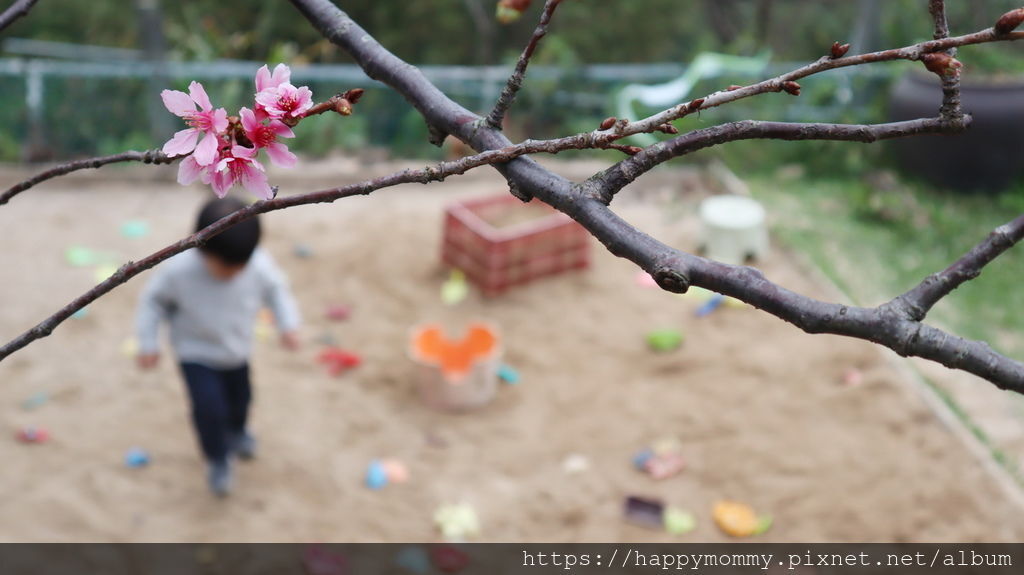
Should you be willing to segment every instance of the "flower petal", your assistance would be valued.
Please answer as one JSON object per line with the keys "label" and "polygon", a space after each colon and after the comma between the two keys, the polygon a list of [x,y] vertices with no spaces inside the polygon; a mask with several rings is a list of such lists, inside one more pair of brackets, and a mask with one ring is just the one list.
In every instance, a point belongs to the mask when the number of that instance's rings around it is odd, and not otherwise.
{"label": "flower petal", "polygon": [[198,82],[194,81],[189,84],[189,95],[194,102],[200,106],[201,110],[208,112],[212,110],[212,105],[208,96],[203,86]]}
{"label": "flower petal", "polygon": [[288,149],[287,146],[279,142],[275,142],[264,148],[273,164],[283,168],[291,168],[295,166],[297,162],[297,156]]}
{"label": "flower petal", "polygon": [[190,96],[184,92],[173,90],[162,90],[161,97],[166,108],[172,113],[180,117],[184,117],[191,114],[195,113],[197,109],[195,104]]}
{"label": "flower petal", "polygon": [[240,109],[239,115],[244,130],[248,133],[255,131],[258,127],[259,124],[253,111],[246,107]]}
{"label": "flower petal", "polygon": [[180,185],[188,185],[194,182],[202,176],[203,172],[203,167],[198,164],[193,157],[188,157],[181,161],[178,172],[177,180]]}
{"label": "flower petal", "polygon": [[295,135],[291,128],[282,122],[277,120],[272,120],[269,125],[270,129],[279,137],[288,138],[294,138]]}
{"label": "flower petal", "polygon": [[241,183],[244,188],[254,194],[263,199],[268,200],[273,198],[273,192],[268,182],[266,174],[256,168],[255,165],[247,165],[245,168],[241,169],[240,174]]}
{"label": "flower petal", "polygon": [[219,198],[223,198],[226,196],[227,192],[234,184],[234,177],[229,169],[226,171],[218,172],[214,173],[211,179],[211,185],[215,193]]}
{"label": "flower petal", "polygon": [[212,164],[217,160],[218,144],[218,137],[208,134],[203,138],[195,148],[193,156],[198,164],[202,166],[207,166]]}
{"label": "flower petal", "polygon": [[198,130],[190,128],[175,133],[171,140],[165,143],[162,149],[163,153],[171,157],[178,156],[190,153],[195,149],[199,134]]}
{"label": "flower petal", "polygon": [[221,133],[227,130],[228,124],[227,111],[223,108],[219,108],[212,112],[212,124],[214,133]]}
{"label": "flower petal", "polygon": [[290,82],[290,74],[291,72],[289,67],[283,63],[279,63],[274,70],[272,80],[274,87],[281,85],[281,84]]}
{"label": "flower petal", "polygon": [[262,91],[270,87],[271,79],[271,75],[267,65],[264,65],[258,69],[255,78],[255,87],[257,93]]}

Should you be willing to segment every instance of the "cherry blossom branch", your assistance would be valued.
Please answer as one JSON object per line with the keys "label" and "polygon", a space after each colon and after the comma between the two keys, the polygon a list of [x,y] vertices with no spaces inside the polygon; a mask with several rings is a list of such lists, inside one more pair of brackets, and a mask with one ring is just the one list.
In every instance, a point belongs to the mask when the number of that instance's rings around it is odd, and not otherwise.
{"label": "cherry blossom branch", "polygon": [[862,125],[818,123],[790,123],[744,120],[692,131],[667,141],[655,144],[620,162],[587,182],[585,186],[605,204],[610,203],[614,194],[654,167],[671,159],[723,143],[749,139],[798,140],[821,140],[844,141],[867,143],[919,134],[948,132],[965,129],[969,123],[969,118],[961,117],[959,123],[940,118],[911,120],[884,124]]}
{"label": "cherry blossom branch", "polygon": [[39,0],[17,0],[0,14],[0,30],[5,29],[18,19],[27,15],[32,8]]}
{"label": "cherry blossom branch", "polygon": [[0,347],[0,362],[15,352],[35,341],[50,335],[54,329],[78,311],[138,275],[175,255],[195,247],[230,227],[257,215],[302,205],[333,202],[343,198],[369,194],[374,191],[403,184],[442,181],[448,177],[463,174],[475,168],[499,162],[506,162],[527,152],[529,148],[525,146],[513,146],[508,149],[491,151],[415,170],[406,170],[366,181],[337,188],[259,201],[240,210],[183,239],[139,260],[122,265],[115,273],[34,326]]}
{"label": "cherry blossom branch", "polygon": [[169,164],[179,159],[168,157],[159,150],[149,150],[145,151],[129,151],[112,155],[73,161],[58,165],[37,174],[7,189],[0,194],[0,205],[6,204],[14,197],[23,192],[44,181],[80,170],[87,169],[95,169],[109,164],[125,162],[141,162],[147,164]]}
{"label": "cherry blossom branch", "polygon": [[[940,111],[941,117],[949,119],[956,119],[963,116],[960,97],[960,70],[957,65],[949,70],[950,73],[941,74],[943,94],[943,101]],[[935,24],[933,39],[942,40],[949,37],[949,27],[945,7],[945,0],[930,0],[929,9]],[[952,47],[942,52],[949,58],[955,60],[957,51]]]}
{"label": "cherry blossom branch", "polygon": [[513,74],[509,78],[494,108],[487,118],[488,125],[496,129],[501,129],[505,116],[515,100],[517,95],[523,84],[529,64],[541,40],[546,36],[548,27],[555,12],[562,0],[546,0],[541,19],[530,40],[519,58]]}

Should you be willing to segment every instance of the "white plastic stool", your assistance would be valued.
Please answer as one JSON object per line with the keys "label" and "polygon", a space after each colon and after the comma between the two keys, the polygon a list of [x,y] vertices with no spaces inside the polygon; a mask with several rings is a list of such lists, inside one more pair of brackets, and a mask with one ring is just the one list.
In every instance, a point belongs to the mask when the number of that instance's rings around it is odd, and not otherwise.
{"label": "white plastic stool", "polygon": [[760,203],[749,197],[737,195],[716,195],[703,200],[700,205],[699,214],[702,226],[701,231],[701,241],[706,257],[725,263],[740,264],[748,260],[761,258],[768,250],[769,243],[765,220],[765,209]]}

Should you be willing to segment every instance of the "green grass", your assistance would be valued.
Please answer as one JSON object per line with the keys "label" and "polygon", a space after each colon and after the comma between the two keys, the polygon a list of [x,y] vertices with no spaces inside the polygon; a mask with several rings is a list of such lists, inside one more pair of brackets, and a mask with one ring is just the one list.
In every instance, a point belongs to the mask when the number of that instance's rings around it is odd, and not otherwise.
{"label": "green grass", "polygon": [[[757,177],[750,182],[753,193],[768,206],[773,231],[786,243],[805,254],[859,305],[877,305],[907,290],[928,275],[945,268],[996,228],[1024,212],[1024,190],[1018,189],[995,194],[966,194],[933,189],[921,184],[904,182],[880,173],[863,179],[826,179],[786,178],[784,174],[771,177]],[[1020,289],[1024,264],[1024,249],[1019,247],[1009,251],[987,267],[981,276],[959,288],[936,306],[928,319],[967,338],[985,340],[998,350],[1017,357],[1024,355],[1024,315],[1016,312],[1024,306],[1024,289]]]}

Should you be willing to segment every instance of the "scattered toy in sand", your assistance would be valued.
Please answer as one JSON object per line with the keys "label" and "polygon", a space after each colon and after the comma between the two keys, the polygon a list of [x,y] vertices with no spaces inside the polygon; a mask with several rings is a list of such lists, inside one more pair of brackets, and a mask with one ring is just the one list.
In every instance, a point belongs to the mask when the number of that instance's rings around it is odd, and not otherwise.
{"label": "scattered toy in sand", "polygon": [[736,538],[749,537],[763,533],[771,527],[772,520],[770,516],[758,516],[751,506],[733,501],[724,500],[715,503],[712,512],[713,519],[720,529],[727,534]]}
{"label": "scattered toy in sand", "polygon": [[656,288],[658,287],[657,283],[653,277],[648,273],[642,270],[636,273],[634,280],[635,284],[640,287],[649,288]]}
{"label": "scattered toy in sand", "polygon": [[431,563],[430,558],[426,550],[420,546],[408,546],[401,549],[396,556],[395,563],[402,568],[417,575],[424,575],[431,571]]}
{"label": "scattered toy in sand", "polygon": [[858,368],[850,368],[843,373],[841,383],[847,387],[857,387],[863,383],[863,373]]}
{"label": "scattered toy in sand", "polygon": [[710,299],[699,307],[695,312],[696,317],[703,317],[708,316],[724,304],[726,297],[720,294],[714,293]]}
{"label": "scattered toy in sand", "polygon": [[104,265],[97,266],[94,271],[94,281],[101,282],[106,280],[112,276],[118,271],[119,267],[113,264],[102,264]]}
{"label": "scattered toy in sand", "polygon": [[151,461],[149,453],[142,449],[136,447],[128,450],[124,457],[124,462],[127,467],[132,468],[140,468],[148,466]]}
{"label": "scattered toy in sand", "polygon": [[83,246],[70,246],[65,252],[65,259],[70,266],[77,267],[89,267],[94,265],[98,262],[99,258],[96,253],[92,250]]}
{"label": "scattered toy in sand", "polygon": [[582,454],[575,453],[567,456],[563,461],[562,466],[565,473],[570,474],[577,474],[585,472],[589,469],[590,465],[589,460]]}
{"label": "scattered toy in sand", "polygon": [[46,392],[38,392],[21,401],[21,407],[27,411],[31,411],[43,406],[49,401],[50,397]]}
{"label": "scattered toy in sand", "polygon": [[372,490],[380,490],[388,484],[388,476],[387,471],[381,461],[374,460],[368,465],[364,480],[365,485]]}
{"label": "scattered toy in sand", "polygon": [[312,247],[306,244],[301,244],[301,243],[293,246],[292,254],[296,257],[302,259],[308,259],[314,256],[314,251]]}
{"label": "scattered toy in sand", "polygon": [[515,385],[520,383],[520,373],[508,364],[501,364],[498,368],[497,376],[506,384]]}
{"label": "scattered toy in sand", "polygon": [[630,522],[639,526],[659,530],[663,528],[664,522],[663,518],[665,507],[664,503],[657,499],[635,496],[628,496],[625,501],[624,508],[624,517]]}
{"label": "scattered toy in sand", "polygon": [[449,277],[442,286],[441,291],[441,299],[443,303],[450,306],[455,305],[465,300],[469,293],[469,289],[464,272],[458,269],[452,269]]}
{"label": "scattered toy in sand", "polygon": [[479,534],[480,526],[478,517],[474,508],[468,503],[453,504],[443,505],[437,509],[434,515],[434,520],[444,537],[449,540],[463,540],[468,537]]}
{"label": "scattered toy in sand", "polygon": [[302,557],[302,563],[307,575],[347,575],[350,571],[347,557],[339,553],[333,552],[321,545],[316,544],[307,546],[303,552]]}
{"label": "scattered toy in sand", "polygon": [[126,357],[133,358],[137,355],[139,348],[138,341],[134,337],[130,337],[123,340],[120,346],[119,350],[121,354]]}
{"label": "scattered toy in sand", "polygon": [[131,239],[146,237],[149,233],[149,227],[147,222],[140,220],[130,220],[123,223],[120,228],[120,233],[123,237]]}
{"label": "scattered toy in sand", "polygon": [[327,366],[328,373],[333,376],[337,376],[359,366],[362,362],[361,357],[351,352],[335,347],[328,347],[321,352],[318,357],[319,362]]}
{"label": "scattered toy in sand", "polygon": [[672,535],[681,535],[689,533],[695,530],[697,525],[697,521],[694,514],[686,510],[679,508],[670,506],[664,510],[663,518],[665,531]]}
{"label": "scattered toy in sand", "polygon": [[409,472],[407,466],[399,460],[395,459],[383,459],[380,463],[384,470],[386,478],[389,482],[399,484],[407,482],[409,478]]}
{"label": "scattered toy in sand", "polygon": [[81,308],[73,313],[70,317],[73,319],[79,320],[83,319],[88,316],[88,308]]}
{"label": "scattered toy in sand", "polygon": [[49,433],[45,428],[30,427],[24,427],[16,432],[16,438],[19,442],[27,444],[39,444],[47,442],[51,438]]}
{"label": "scattered toy in sand", "polygon": [[665,329],[663,330],[657,330],[649,333],[646,338],[648,346],[654,351],[659,352],[667,352],[675,350],[681,347],[684,338],[680,331],[672,329]]}
{"label": "scattered toy in sand", "polygon": [[468,566],[469,562],[469,557],[467,553],[451,545],[439,545],[431,548],[431,558],[435,566],[441,571],[445,573],[458,573]]}
{"label": "scattered toy in sand", "polygon": [[325,311],[325,317],[332,321],[339,322],[344,321],[349,319],[352,313],[352,306],[335,304],[327,307]]}
{"label": "scattered toy in sand", "polygon": [[655,442],[652,446],[636,453],[633,458],[634,467],[657,480],[667,479],[680,473],[685,469],[686,463],[681,454],[681,446],[676,438],[665,438]]}

